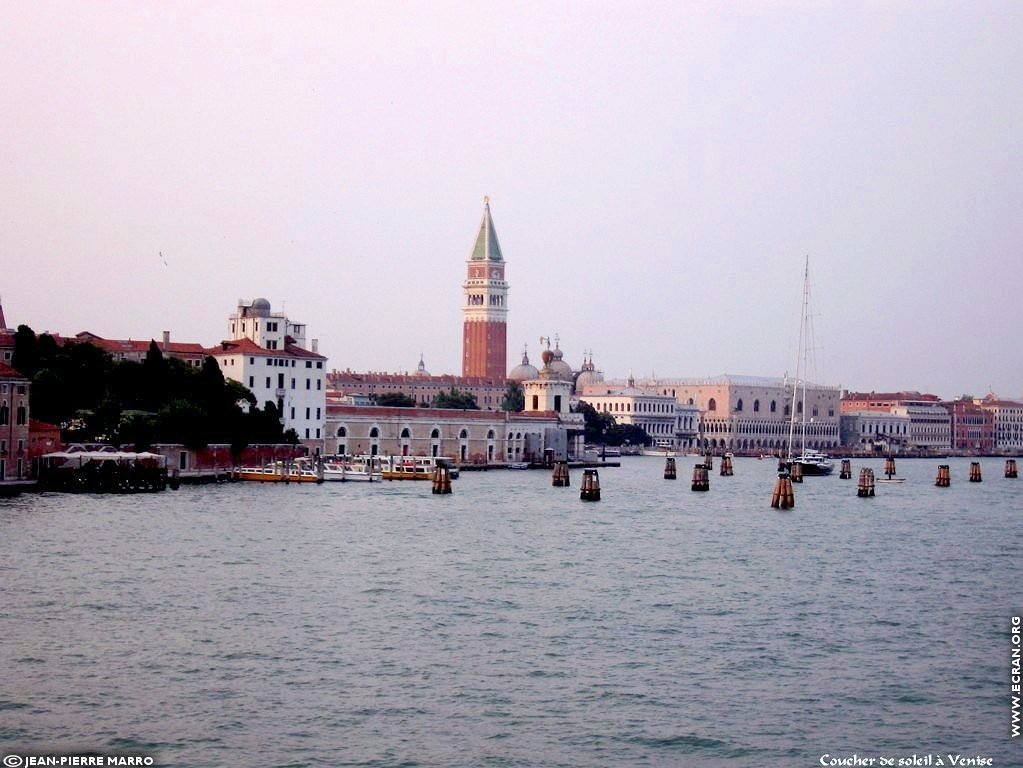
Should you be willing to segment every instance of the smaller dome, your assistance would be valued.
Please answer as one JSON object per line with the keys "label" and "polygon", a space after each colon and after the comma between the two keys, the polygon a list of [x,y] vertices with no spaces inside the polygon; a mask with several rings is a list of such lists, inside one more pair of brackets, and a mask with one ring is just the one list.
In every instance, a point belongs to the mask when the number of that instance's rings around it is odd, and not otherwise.
{"label": "smaller dome", "polygon": [[578,376],[576,380],[576,391],[581,392],[584,387],[602,382],[604,377],[598,372],[591,368],[587,369],[584,369]]}
{"label": "smaller dome", "polygon": [[265,298],[257,298],[253,300],[250,309],[250,313],[252,316],[265,317],[269,315],[271,310],[271,303]]}
{"label": "smaller dome", "polygon": [[524,349],[521,363],[510,371],[508,375],[508,380],[521,383],[525,381],[536,380],[539,376],[539,372],[537,368],[530,364],[526,351]]}

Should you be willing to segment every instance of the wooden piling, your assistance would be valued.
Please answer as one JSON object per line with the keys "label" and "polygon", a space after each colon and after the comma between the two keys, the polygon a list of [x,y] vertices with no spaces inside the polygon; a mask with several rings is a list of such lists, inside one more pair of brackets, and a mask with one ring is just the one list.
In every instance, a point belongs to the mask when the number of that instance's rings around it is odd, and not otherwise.
{"label": "wooden piling", "polygon": [[980,463],[978,462],[971,462],[969,478],[969,482],[982,482],[982,477]]}
{"label": "wooden piling", "polygon": [[848,459],[842,459],[841,464],[840,473],[839,475],[840,479],[851,479],[852,472],[851,469],[851,461]]}
{"label": "wooden piling", "polygon": [[581,487],[580,499],[587,501],[596,501],[600,500],[601,496],[599,480],[599,476],[596,469],[585,469],[583,476]]}
{"label": "wooden piling", "polygon": [[802,465],[797,462],[793,462],[789,469],[789,474],[790,478],[793,483],[803,483],[803,476]]}
{"label": "wooden piling", "polygon": [[704,464],[705,468],[709,471],[713,471],[713,456],[710,452],[705,455]]}
{"label": "wooden piling", "polygon": [[949,465],[939,465],[935,483],[936,487],[950,487],[951,482],[950,475],[950,469]]}
{"label": "wooden piling", "polygon": [[888,456],[885,460],[885,470],[884,470],[886,477],[890,479],[896,474],[895,463],[894,457]]}
{"label": "wooden piling", "polygon": [[552,486],[557,487],[570,487],[570,482],[569,467],[567,461],[557,461],[554,465],[552,476]]}
{"label": "wooden piling", "polygon": [[721,463],[720,474],[722,476],[733,476],[733,463],[731,455],[725,455],[722,459]]}
{"label": "wooden piling", "polygon": [[709,491],[709,474],[707,464],[697,464],[694,466],[691,489],[694,491]]}
{"label": "wooden piling", "polygon": [[673,480],[677,479],[676,460],[672,457],[667,457],[666,460],[664,472],[664,479],[669,480]]}
{"label": "wooden piling", "polygon": [[1005,478],[1016,479],[1018,478],[1018,472],[1017,461],[1014,459],[1007,459],[1005,467]]}
{"label": "wooden piling", "polygon": [[790,476],[787,472],[780,472],[773,492],[771,504],[772,508],[779,509],[789,509],[794,508],[794,493]]}
{"label": "wooden piling", "polygon": [[873,469],[869,468],[862,468],[859,477],[857,493],[858,497],[875,497],[875,479]]}
{"label": "wooden piling", "polygon": [[432,483],[432,492],[435,494],[451,494],[452,490],[450,472],[449,468],[445,466],[438,466],[433,470]]}

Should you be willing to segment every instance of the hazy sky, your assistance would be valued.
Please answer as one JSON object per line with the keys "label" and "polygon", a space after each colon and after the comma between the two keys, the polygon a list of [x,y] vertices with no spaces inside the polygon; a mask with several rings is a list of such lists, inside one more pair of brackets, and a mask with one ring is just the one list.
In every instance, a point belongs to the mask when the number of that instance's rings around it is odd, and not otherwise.
{"label": "hazy sky", "polygon": [[524,342],[537,363],[540,336],[559,334],[566,359],[577,368],[587,348],[607,376],[781,375],[793,369],[804,258],[809,255],[815,307],[816,379],[857,390],[908,389],[1023,397],[1023,262],[1023,2],[744,3],[144,2],[32,2],[5,3],[0,62],[0,249],[4,267],[0,293],[8,324],[72,334],[85,329],[112,338],[172,337],[211,345],[222,339],[238,299],[264,296],[317,336],[332,368],[413,370],[422,351],[431,373],[461,371],[461,282],[488,194],[510,282],[509,363],[516,364]]}

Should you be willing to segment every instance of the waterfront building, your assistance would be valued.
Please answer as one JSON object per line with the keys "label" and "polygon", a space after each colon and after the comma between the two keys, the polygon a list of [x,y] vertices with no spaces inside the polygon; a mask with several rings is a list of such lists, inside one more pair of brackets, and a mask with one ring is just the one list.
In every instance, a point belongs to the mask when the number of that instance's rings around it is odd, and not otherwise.
{"label": "waterfront building", "polygon": [[962,398],[943,403],[950,419],[951,447],[953,451],[960,453],[990,454],[994,451],[995,441],[994,415],[992,411],[981,407],[971,398]]}
{"label": "waterfront building", "polygon": [[624,387],[617,387],[598,382],[583,383],[583,393],[579,395],[580,401],[585,402],[598,411],[612,416],[617,424],[628,424],[643,428],[652,439],[654,446],[668,450],[694,450],[698,447],[699,429],[699,409],[694,405],[679,403],[675,397],[636,387],[634,378],[630,377]]}
{"label": "waterfront building", "polygon": [[465,464],[485,464],[527,461],[542,462],[548,449],[554,459],[569,459],[568,445],[559,440],[557,435],[567,435],[562,416],[552,411],[514,413],[499,411],[361,406],[331,402],[327,408],[325,451],[330,454],[344,454],[449,456]]}
{"label": "waterfront building", "polygon": [[312,339],[312,350],[305,349],[297,340],[305,340],[305,325],[291,322],[284,314],[272,312],[270,301],[260,298],[249,304],[239,301],[238,310],[228,319],[228,333],[237,336],[208,351],[217,361],[224,376],[242,384],[252,390],[260,407],[266,402],[272,402],[279,412],[284,429],[294,429],[300,441],[314,454],[323,450],[326,409],[326,358],[317,352],[317,340]]}
{"label": "waterfront building", "polygon": [[974,401],[978,406],[991,414],[994,437],[994,443],[993,448],[996,453],[1023,453],[1023,403],[1012,401],[1002,400],[992,393],[985,397]]}
{"label": "waterfront building", "polygon": [[[726,374],[721,376],[703,379],[652,379],[634,384],[636,388],[647,393],[671,397],[683,405],[695,406],[700,415],[696,447],[702,450],[730,451],[740,453],[787,452],[792,412],[794,382],[784,379]],[[802,447],[805,433],[805,447],[823,450],[834,448],[840,444],[839,410],[840,387],[807,383],[805,390],[800,382],[795,392],[795,410],[796,426],[794,450]],[[586,391],[599,393],[600,389],[627,384],[613,381],[598,385],[597,389],[587,385]]]}
{"label": "waterfront building", "polygon": [[494,381],[504,381],[508,370],[506,345],[508,306],[508,284],[505,279],[505,264],[490,211],[489,198],[484,198],[484,211],[477,237],[467,265],[467,276],[463,284],[463,353],[462,376],[477,377]]}
{"label": "waterfront building", "polygon": [[909,450],[940,453],[949,451],[951,446],[951,419],[948,412],[936,395],[902,391],[883,393],[865,393],[847,392],[843,394],[840,408],[844,412],[874,412],[887,413],[909,418],[909,438],[903,446]]}
{"label": "waterfront building", "polygon": [[28,479],[30,469],[28,448],[30,439],[29,408],[30,381],[5,362],[0,362],[0,482]]}
{"label": "waterfront building", "polygon": [[841,445],[859,452],[897,453],[908,447],[910,438],[911,418],[907,415],[895,414],[889,411],[866,410],[842,412],[840,416]]}

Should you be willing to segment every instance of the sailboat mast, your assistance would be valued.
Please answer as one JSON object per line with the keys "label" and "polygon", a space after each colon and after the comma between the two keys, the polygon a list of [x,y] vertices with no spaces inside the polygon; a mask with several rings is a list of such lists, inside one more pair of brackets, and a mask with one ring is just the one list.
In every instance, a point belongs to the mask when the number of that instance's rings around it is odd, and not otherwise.
{"label": "sailboat mast", "polygon": [[[805,408],[806,390],[805,373],[807,352],[806,347],[807,321],[809,293],[808,266],[808,257],[807,255],[804,270],[804,280],[800,318],[800,326],[797,351],[796,372],[790,409],[790,425],[788,445],[788,457],[791,461],[792,455],[797,411],[796,406],[800,382],[802,378],[804,410]],[[805,453],[805,422],[802,429],[802,452]]]}

